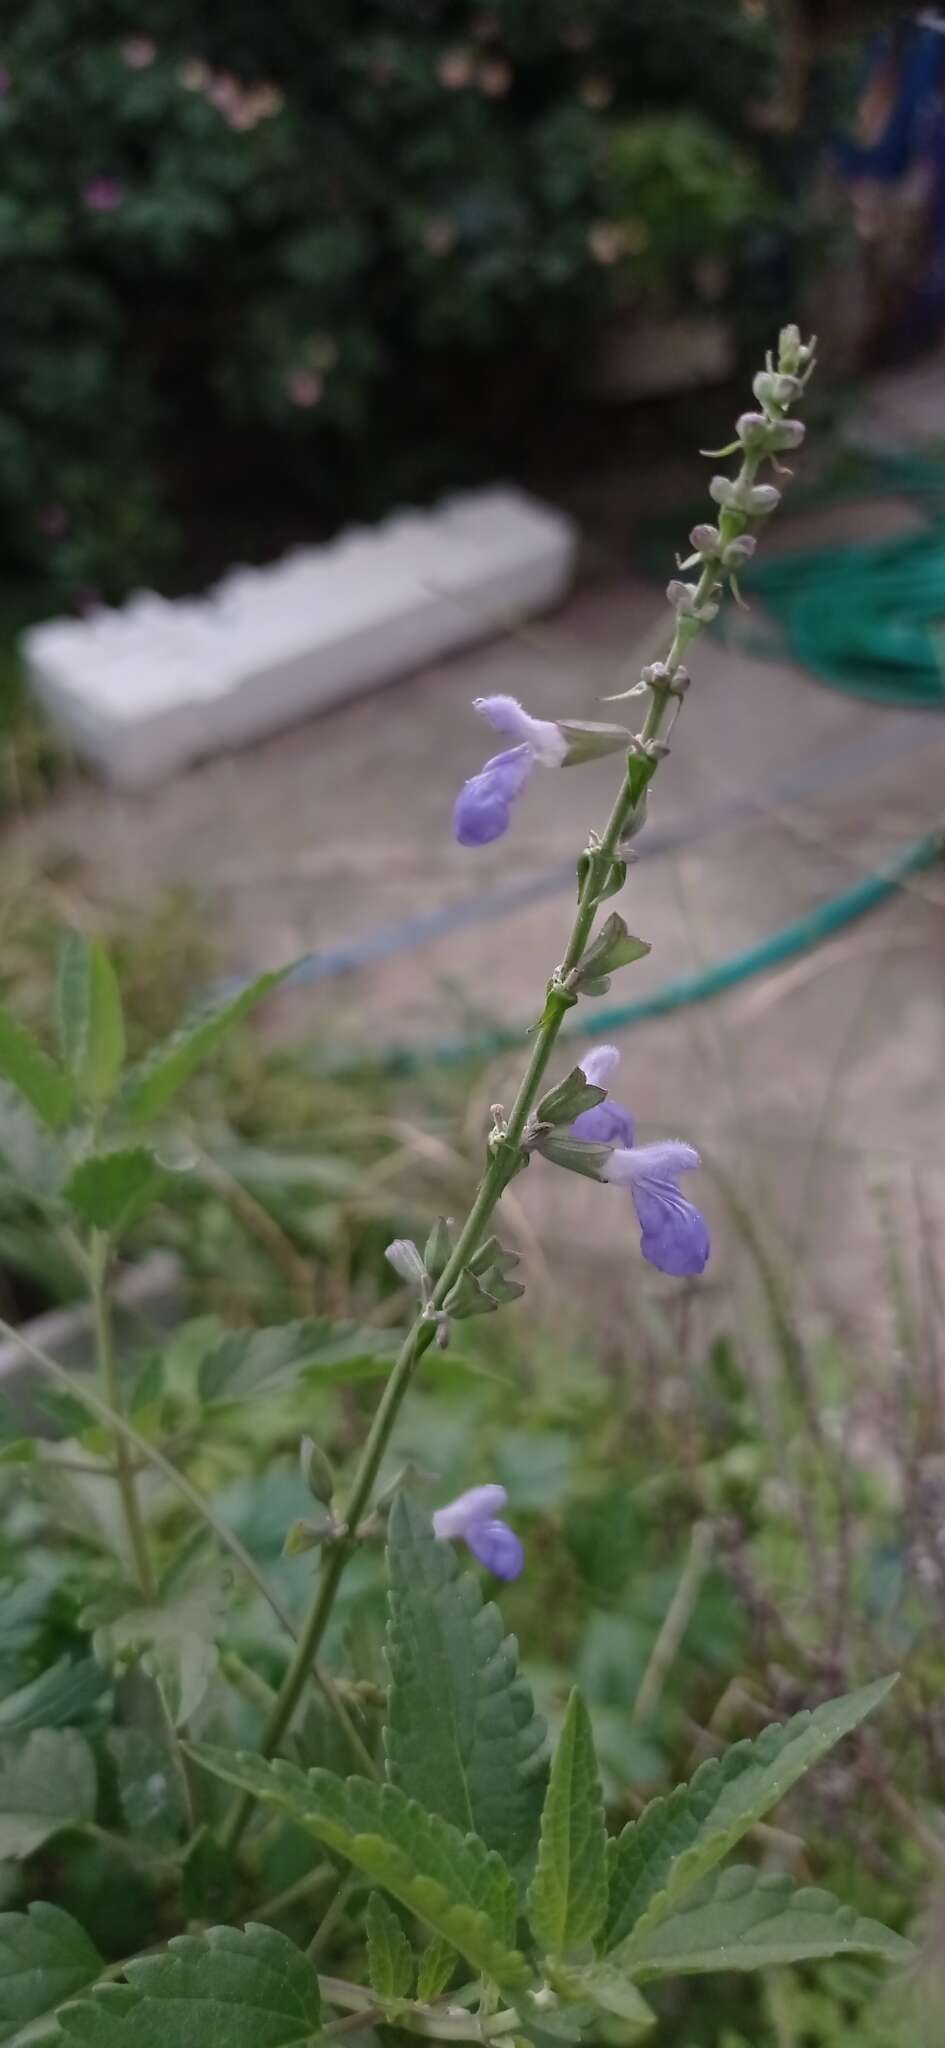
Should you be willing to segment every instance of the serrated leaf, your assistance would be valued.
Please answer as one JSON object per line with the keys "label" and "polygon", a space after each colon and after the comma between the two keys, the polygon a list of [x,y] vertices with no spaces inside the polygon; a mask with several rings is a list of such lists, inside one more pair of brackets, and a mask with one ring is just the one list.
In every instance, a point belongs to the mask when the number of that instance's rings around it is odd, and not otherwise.
{"label": "serrated leaf", "polygon": [[66,939],[61,955],[59,973],[59,1019],[62,1056],[81,1095],[99,1106],[111,1098],[120,1077],[126,1047],[121,996],[113,967],[101,943],[74,933]]}
{"label": "serrated leaf", "polygon": [[23,2037],[67,2000],[94,1982],[105,1965],[83,1929],[71,1916],[54,1905],[35,1901],[26,1912],[0,1913],[0,2043]]}
{"label": "serrated leaf", "polygon": [[597,2012],[629,2022],[633,2030],[628,2038],[635,2039],[655,2024],[655,2017],[634,1982],[620,1969],[606,1958],[587,1963],[555,1967],[550,1974],[550,1980],[560,1995],[575,2003],[588,2004]]}
{"label": "serrated leaf", "polygon": [[63,1190],[65,1200],[83,1223],[101,1231],[117,1232],[128,1227],[148,1210],[168,1177],[151,1152],[141,1146],[102,1153],[85,1159],[74,1169]]}
{"label": "serrated leaf", "polygon": [[305,1774],[290,1764],[205,1745],[194,1745],[190,1753],[217,1776],[279,1810],[390,1893],[514,2000],[529,1982],[528,1966],[513,1946],[517,1901],[513,1879],[500,1857],[473,1835],[465,1836],[438,1815],[429,1814],[396,1787],[351,1777],[344,1781],[319,1768]]}
{"label": "serrated leaf", "polygon": [[542,1815],[537,1869],[528,1894],[527,1907],[532,1927],[545,1949],[558,1957],[584,1948],[596,1936],[607,1909],[605,1823],[590,1717],[578,1689],[573,1690],[554,1758]]}
{"label": "serrated leaf", "polygon": [[222,2048],[300,2048],[319,2039],[321,2015],[318,1975],[305,1953],[274,1929],[250,1922],[244,1930],[218,1926],[199,1936],[175,1936],[162,1954],[137,1958],[126,1965],[127,1986],[104,1986],[91,1998],[69,2005],[59,2015],[60,2026],[70,2038],[90,2044],[90,2048]]}
{"label": "serrated leaf", "polygon": [[184,1022],[174,1034],[151,1051],[144,1061],[128,1075],[124,1092],[124,1111],[132,1123],[146,1122],[162,1111],[197,1069],[217,1048],[228,1032],[284,980],[292,968],[288,968],[264,974],[234,995],[225,996],[206,1005]]}
{"label": "serrated leaf", "polygon": [[738,1743],[719,1759],[707,1759],[688,1784],[653,1802],[608,1845],[609,1903],[602,1950],[611,1950],[642,1929],[646,1931],[675,1910],[684,1893],[725,1857],[738,1840],[770,1810],[811,1766],[857,1726],[887,1694],[896,1678],[885,1678],[853,1694],[765,1729],[759,1737]]}
{"label": "serrated leaf", "polygon": [[108,1677],[91,1657],[76,1662],[64,1655],[33,1679],[0,1701],[0,1737],[25,1734],[37,1729],[71,1726],[86,1718],[107,1687]]}
{"label": "serrated leaf", "polygon": [[233,1332],[202,1357],[198,1381],[201,1400],[207,1406],[223,1406],[265,1393],[281,1393],[292,1389],[306,1372],[315,1372],[324,1383],[385,1375],[389,1371],[394,1348],[383,1332],[361,1330],[318,1317],[265,1329]]}
{"label": "serrated leaf", "polygon": [[455,1949],[440,1937],[434,1936],[421,1952],[418,1964],[417,1997],[421,2002],[430,2003],[439,1997],[448,1985],[455,1969],[457,1959]]}
{"label": "serrated leaf", "polygon": [[144,1669],[156,1682],[175,1728],[184,1726],[199,1706],[218,1665],[217,1639],[227,1604],[228,1582],[222,1570],[207,1567],[200,1578],[172,1594],[162,1605],[142,1605],[111,1616],[96,1627],[92,1643],[99,1661],[112,1666],[140,1653]]}
{"label": "serrated leaf", "polygon": [[386,1734],[387,1774],[391,1782],[463,1831],[472,1830],[515,1871],[529,1863],[537,1838],[547,1773],[544,1724],[536,1714],[529,1686],[519,1672],[515,1637],[505,1635],[497,1606],[483,1602],[478,1582],[461,1568],[451,1546],[435,1540],[429,1515],[405,1495],[398,1496],[390,1516],[387,1553],[390,1590],[387,1656],[390,1678]]}
{"label": "serrated leaf", "polygon": [[95,1764],[88,1743],[75,1729],[42,1729],[21,1738],[8,1738],[0,1742],[0,1859],[17,1860],[31,1855],[37,1848],[67,1827],[94,1819],[97,1795]]}
{"label": "serrated leaf", "polygon": [[667,1975],[691,1974],[722,1970],[753,1970],[843,1954],[870,1953],[893,1963],[906,1963],[914,1954],[913,1945],[878,1922],[860,1916],[828,1892],[818,1889],[794,1890],[790,1879],[781,1875],[761,1875],[749,1866],[735,1866],[713,1874],[678,1912],[649,1931],[635,1935],[621,1950],[622,1963],[640,1981]]}
{"label": "serrated leaf", "polygon": [[68,1120],[73,1102],[73,1090],[69,1075],[8,1012],[0,1008],[0,1076],[12,1084],[49,1130],[59,1131]]}
{"label": "serrated leaf", "polygon": [[413,1987],[415,1970],[414,1954],[400,1921],[381,1893],[372,1892],[369,1899],[366,1920],[368,1971],[371,1986],[381,2003],[409,1997]]}

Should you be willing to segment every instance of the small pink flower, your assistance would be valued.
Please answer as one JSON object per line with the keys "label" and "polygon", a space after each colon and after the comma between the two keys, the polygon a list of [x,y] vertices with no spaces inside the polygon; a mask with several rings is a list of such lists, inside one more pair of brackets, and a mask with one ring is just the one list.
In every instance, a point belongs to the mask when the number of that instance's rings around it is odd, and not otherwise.
{"label": "small pink flower", "polygon": [[82,190],[83,203],[89,211],[102,214],[114,213],[122,206],[124,194],[121,183],[115,178],[105,175],[99,175],[87,182]]}
{"label": "small pink flower", "polygon": [[477,83],[482,94],[488,98],[501,98],[510,90],[513,79],[512,66],[502,57],[483,62],[479,67],[477,74]]}
{"label": "small pink flower", "polygon": [[287,374],[284,384],[286,394],[292,404],[303,409],[309,409],[315,406],[321,398],[323,387],[322,379],[315,372],[304,369],[296,369]]}
{"label": "small pink flower", "polygon": [[121,55],[126,65],[133,70],[142,70],[150,67],[157,55],[157,45],[149,36],[141,34],[126,39],[121,46]]}
{"label": "small pink flower", "polygon": [[439,83],[447,90],[456,91],[461,90],[471,83],[473,75],[473,59],[470,51],[460,46],[455,46],[444,51],[438,60],[436,70]]}

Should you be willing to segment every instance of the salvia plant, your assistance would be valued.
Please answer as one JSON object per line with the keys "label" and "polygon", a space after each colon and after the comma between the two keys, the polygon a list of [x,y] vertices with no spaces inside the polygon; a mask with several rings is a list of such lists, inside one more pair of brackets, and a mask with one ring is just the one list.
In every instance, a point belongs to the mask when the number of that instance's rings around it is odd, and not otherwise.
{"label": "salvia plant", "polygon": [[[458,795],[455,834],[472,847],[502,834],[527,776],[613,752],[620,774],[610,818],[580,854],[574,924],[545,992],[525,1070],[509,1107],[494,1106],[478,1188],[459,1228],[434,1220],[424,1246],[398,1238],[386,1254],[413,1307],[399,1350],[312,1322],[206,1338],[192,1362],[205,1415],[286,1389],[316,1362],[343,1378],[383,1374],[381,1397],[347,1485],[311,1437],[299,1446],[310,1510],[281,1534],[314,1588],[302,1619],[201,1485],[200,1461],[178,1456],[162,1425],[165,1361],[149,1357],[132,1383],[116,1342],[110,1281],[116,1247],[188,1158],[167,1117],[174,1096],[230,1028],[282,979],[272,974],[198,1014],[140,1064],[126,1065],[120,989],[101,945],[70,937],[60,965],[58,1058],[0,1013],[0,1070],[41,1155],[46,1203],[88,1277],[98,1363],[97,1381],[21,1339],[76,1452],[72,1461],[9,1429],[2,1457],[22,1489],[21,1540],[36,1537],[29,1488],[54,1522],[67,1496],[44,1482],[70,1480],[93,1508],[64,1522],[82,1556],[84,1595],[68,1653],[41,1665],[63,1579],[0,1590],[0,1872],[25,1864],[26,1909],[0,1914],[0,2035],[8,2044],[55,2036],[101,2048],[276,2048],[380,2028],[447,2041],[637,2040],[656,2022],[664,1978],[855,1953],[904,1962],[909,1942],[821,1891],[728,1855],[811,1766],[856,1728],[894,1682],[889,1676],[737,1744],[609,1835],[588,1706],[573,1690],[553,1756],[511,1637],[469,1563],[509,1581],[526,1568],[503,1488],[479,1470],[452,1501],[387,1460],[395,1422],[419,1368],[435,1375],[462,1319],[493,1313],[524,1294],[517,1255],[495,1228],[503,1191],[537,1158],[629,1196],[645,1258],[668,1275],[699,1275],[711,1254],[707,1223],[679,1185],[700,1163],[684,1138],[637,1145],[632,1113],[610,1094],[618,1052],[602,1045],[555,1078],[548,1073],[567,1016],[647,950],[614,908],[689,679],[684,660],[779,503],[779,458],[804,437],[794,413],[813,369],[813,347],[787,326],[736,428],[737,473],[712,479],[716,518],[693,529],[690,555],[669,586],[672,641],[627,695],[646,702],[640,730],[537,718],[504,696],[477,705],[505,744]],[[95,1911],[94,1879],[49,1901],[65,1839],[81,1830],[94,1842],[123,1834],[128,1889],[150,1900],[150,1937],[128,1955]],[[345,1673],[336,1604],[345,1573],[362,1571],[384,1542],[389,1602],[382,1681]],[[323,1974],[339,1919],[348,1908],[347,1976]],[[284,1651],[253,1658],[267,1610],[284,1633]],[[273,1924],[291,1904],[303,1910],[308,1949]],[[282,1893],[268,1899],[260,1879],[282,1856]],[[178,1345],[172,1370],[180,1389],[188,1358]],[[16,1661],[24,1642],[35,1656],[30,1677]]]}

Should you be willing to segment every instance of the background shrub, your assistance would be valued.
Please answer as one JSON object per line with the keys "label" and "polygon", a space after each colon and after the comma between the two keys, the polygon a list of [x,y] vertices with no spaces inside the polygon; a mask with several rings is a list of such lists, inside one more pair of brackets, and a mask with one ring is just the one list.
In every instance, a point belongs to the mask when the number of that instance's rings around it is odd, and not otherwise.
{"label": "background shrub", "polygon": [[7,554],[53,571],[65,595],[90,585],[112,597],[144,577],[193,586],[235,553],[259,553],[508,462],[509,435],[552,437],[564,393],[580,387],[597,332],[615,313],[723,300],[784,242],[786,216],[770,141],[761,141],[756,112],[770,90],[773,53],[767,26],[737,0],[340,0],[130,5],[124,0],[34,0],[0,38],[0,256],[7,280],[7,312],[0,340],[0,529]]}

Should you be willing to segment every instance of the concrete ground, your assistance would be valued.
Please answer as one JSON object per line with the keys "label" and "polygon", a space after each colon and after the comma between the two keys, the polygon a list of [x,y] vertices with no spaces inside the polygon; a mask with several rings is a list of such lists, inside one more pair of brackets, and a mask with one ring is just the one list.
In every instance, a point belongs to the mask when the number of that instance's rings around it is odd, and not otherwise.
{"label": "concrete ground", "polygon": [[[540,873],[571,858],[609,809],[615,767],[606,761],[560,775],[535,771],[505,840],[476,852],[455,845],[449,828],[454,791],[493,748],[470,703],[479,694],[510,691],[539,715],[612,716],[598,704],[625,664],[638,662],[662,613],[659,592],[628,576],[580,589],[562,612],[527,636],[489,643],[137,798],[118,796],[84,781],[6,834],[8,874],[65,850],[79,858],[92,893],[133,907],[180,881],[201,892],[232,970],[248,972]],[[685,1135],[734,1179],[753,1217],[772,1215],[781,1252],[804,1273],[804,1298],[852,1327],[887,1328],[876,1191],[887,1188],[907,1244],[942,1247],[945,1214],[945,870],[934,867],[833,942],[714,1001],[623,1035],[621,1092],[639,1115],[642,1135]],[[753,943],[873,869],[906,840],[936,825],[945,810],[945,716],[886,710],[833,693],[786,660],[762,660],[711,638],[693,651],[693,684],[651,803],[652,826],[675,826],[725,797],[751,793],[857,742],[876,743],[867,767],[812,797],[760,810],[674,855],[639,861],[620,907],[653,954],[614,982],[614,1003]],[[416,952],[286,998],[280,1021],[293,1035],[329,1046],[452,1038],[477,1020],[525,1021],[533,1017],[571,919],[566,889],[500,920],[479,921]],[[625,1197],[538,1164],[516,1188],[553,1264],[569,1242],[580,1292],[635,1284],[640,1271]],[[732,1230],[719,1190],[703,1174],[700,1192],[720,1231],[710,1276],[715,1301],[753,1265],[741,1232]],[[516,1057],[497,1059],[492,1094],[509,1096]],[[889,505],[864,515],[886,532],[911,515]],[[785,522],[782,544],[812,539],[811,526]],[[848,516],[827,529],[842,539]]]}

